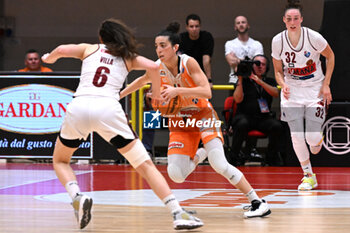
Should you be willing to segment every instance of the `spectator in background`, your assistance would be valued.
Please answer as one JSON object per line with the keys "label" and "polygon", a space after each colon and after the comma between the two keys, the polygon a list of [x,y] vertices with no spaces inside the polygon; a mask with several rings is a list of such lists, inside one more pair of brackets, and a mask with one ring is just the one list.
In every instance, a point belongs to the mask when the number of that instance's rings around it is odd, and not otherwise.
{"label": "spectator in background", "polygon": [[269,136],[269,141],[266,160],[269,165],[283,165],[282,159],[279,153],[279,148],[281,136],[283,131],[283,127],[281,123],[271,112],[271,106],[273,97],[279,97],[279,92],[277,88],[275,79],[267,77],[266,76],[269,66],[269,61],[267,57],[263,55],[256,55],[252,60],[261,62],[258,64],[253,64],[253,71],[249,77],[238,76],[238,82],[233,96],[236,103],[238,104],[236,113],[232,121],[233,138],[232,145],[233,156],[237,158],[240,152],[243,142],[247,137],[250,130],[258,130]]}
{"label": "spectator in background", "polygon": [[[229,84],[237,84],[238,78],[234,73],[237,66],[240,62],[242,60],[252,59],[255,56],[259,54],[264,54],[262,45],[260,42],[249,37],[249,32],[250,26],[246,17],[244,16],[236,16],[234,23],[234,29],[238,34],[237,38],[230,40],[225,43],[225,54],[226,60],[229,65],[231,69],[229,76]],[[261,155],[258,154],[256,148],[256,139],[250,139],[246,141],[246,146],[249,156],[252,157],[261,158]],[[230,91],[228,95],[232,95],[234,91]]]}
{"label": "spectator in background", "polygon": [[32,49],[31,49],[26,52],[24,63],[25,64],[25,68],[17,70],[20,72],[52,72],[52,70],[50,68],[42,66],[41,63],[41,59],[39,54],[36,50]]}
{"label": "spectator in background", "polygon": [[206,75],[211,86],[212,86],[211,60],[213,53],[214,45],[214,41],[213,37],[210,32],[200,30],[201,28],[201,21],[199,16],[195,14],[189,14],[186,19],[186,32],[180,34],[181,43],[180,41],[179,53],[186,54],[194,58],[199,64],[202,69]]}
{"label": "spectator in background", "polygon": [[260,42],[249,37],[249,32],[250,26],[246,17],[244,16],[236,16],[234,24],[234,29],[238,34],[237,38],[230,40],[225,43],[225,54],[226,60],[229,65],[231,69],[229,83],[234,83],[237,81],[237,77],[234,73],[235,69],[241,60],[247,59],[251,59],[255,56],[259,54],[264,54],[262,45]]}

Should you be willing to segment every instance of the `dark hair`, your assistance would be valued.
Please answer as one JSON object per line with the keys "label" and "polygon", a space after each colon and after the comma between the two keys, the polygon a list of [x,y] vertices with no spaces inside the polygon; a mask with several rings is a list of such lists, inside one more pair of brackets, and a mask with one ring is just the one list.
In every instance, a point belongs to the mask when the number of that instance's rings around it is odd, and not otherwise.
{"label": "dark hair", "polygon": [[37,50],[33,49],[29,49],[26,51],[26,55],[30,53],[38,53],[39,54]]}
{"label": "dark hair", "polygon": [[27,59],[28,54],[34,53],[38,54],[39,58],[40,56],[40,55],[38,51],[34,49],[28,49],[25,53],[25,59]]}
{"label": "dark hair", "polygon": [[27,59],[27,55],[30,53],[35,53],[39,54],[40,57],[40,55],[38,51],[34,49],[28,49],[26,52],[25,56]]}
{"label": "dark hair", "polygon": [[103,42],[106,46],[108,50],[112,55],[117,56],[128,59],[131,59],[137,56],[137,48],[141,45],[138,44],[132,31],[132,30],[121,21],[116,19],[111,18],[104,21],[101,25],[99,30],[99,34]]}
{"label": "dark hair", "polygon": [[266,60],[266,70],[264,74],[261,75],[265,77],[268,72],[269,72],[270,66],[270,61],[268,57],[263,54],[258,54],[256,55],[252,58],[252,60],[253,62],[255,58],[258,57],[264,57]]}
{"label": "dark hair", "polygon": [[188,25],[189,20],[198,20],[200,24],[201,22],[201,21],[200,17],[196,14],[191,14],[187,16],[186,19],[186,25]]}
{"label": "dark hair", "polygon": [[167,36],[172,45],[179,44],[180,44],[180,36],[177,34],[180,28],[180,24],[176,21],[173,21],[167,26],[165,30],[163,30],[156,35],[156,37],[161,36]]}
{"label": "dark hair", "polygon": [[303,8],[301,4],[300,5],[300,0],[288,0],[288,2],[286,6],[285,7],[284,13],[286,13],[287,10],[292,9],[297,9],[301,12],[299,13],[302,13],[302,8]]}

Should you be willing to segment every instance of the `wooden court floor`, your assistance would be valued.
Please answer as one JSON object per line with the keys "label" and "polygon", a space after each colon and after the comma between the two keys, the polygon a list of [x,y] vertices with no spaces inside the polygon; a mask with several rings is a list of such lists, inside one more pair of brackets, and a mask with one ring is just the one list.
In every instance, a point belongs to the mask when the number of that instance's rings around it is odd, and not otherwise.
{"label": "wooden court floor", "polygon": [[[172,218],[162,204],[149,189],[148,185],[127,165],[73,165],[82,191],[93,197],[94,201],[92,222],[83,230],[78,229],[68,195],[57,180],[50,164],[0,164],[0,171],[0,232],[156,232],[176,232],[172,227]],[[300,168],[296,167],[239,167],[260,195],[269,202],[272,212],[270,216],[264,218],[248,219],[243,218],[243,206],[248,204],[244,196],[231,186],[224,178],[217,174],[207,165],[199,166],[195,172],[189,176],[187,181],[182,184],[173,183],[167,178],[165,165],[158,165],[176,195],[186,209],[196,210],[198,217],[202,219],[205,225],[201,228],[189,232],[238,232],[242,233],[271,232],[303,232],[307,233],[334,232],[350,232],[350,168],[330,168],[324,167],[314,168],[318,178],[319,186],[317,190],[309,192],[297,192],[296,188],[302,178]]]}

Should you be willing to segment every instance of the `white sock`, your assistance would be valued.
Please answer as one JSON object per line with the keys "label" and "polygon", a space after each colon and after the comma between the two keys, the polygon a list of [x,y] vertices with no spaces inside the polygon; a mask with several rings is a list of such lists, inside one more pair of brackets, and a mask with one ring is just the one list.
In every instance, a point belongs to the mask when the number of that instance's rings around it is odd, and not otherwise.
{"label": "white sock", "polygon": [[73,200],[76,195],[80,193],[80,189],[78,185],[77,181],[73,180],[75,181],[70,181],[66,183],[65,187],[69,195],[72,199]]}
{"label": "white sock", "polygon": [[253,202],[251,201],[256,200],[261,201],[261,200],[256,193],[254,189],[252,189],[246,194],[245,194],[249,201],[249,202]]}
{"label": "white sock", "polygon": [[303,165],[301,166],[304,173],[313,174],[311,163],[310,162],[306,165]]}
{"label": "white sock", "polygon": [[170,194],[170,195],[166,197],[162,200],[165,205],[170,212],[173,213],[179,211],[183,210],[182,209],[181,206],[180,206],[178,201],[174,195],[172,194]]}

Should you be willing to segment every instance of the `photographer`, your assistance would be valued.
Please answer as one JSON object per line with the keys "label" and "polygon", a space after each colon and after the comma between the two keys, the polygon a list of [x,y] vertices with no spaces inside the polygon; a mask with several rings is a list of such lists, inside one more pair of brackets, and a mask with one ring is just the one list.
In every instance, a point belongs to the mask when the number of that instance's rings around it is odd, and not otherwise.
{"label": "photographer", "polygon": [[283,129],[281,122],[271,113],[271,105],[273,98],[280,96],[274,79],[266,77],[269,66],[269,61],[265,55],[257,55],[250,61],[243,61],[238,67],[237,73],[238,75],[238,81],[233,96],[234,100],[237,104],[237,110],[231,124],[233,131],[232,151],[235,158],[231,159],[237,159],[242,146],[243,142],[247,137],[249,131],[254,130],[258,130],[269,136],[269,143],[266,157],[268,165],[282,165],[282,161],[279,152],[278,148],[280,144],[280,139]]}
{"label": "photographer", "polygon": [[[250,59],[254,57],[255,55],[260,54],[264,54],[262,45],[259,41],[255,40],[249,36],[249,32],[250,26],[246,17],[241,15],[235,18],[234,23],[234,29],[237,33],[237,38],[230,40],[225,43],[225,57],[227,62],[230,67],[229,83],[233,83],[237,80],[237,76],[233,74],[235,69],[236,71],[237,66],[240,62],[242,60],[246,58]],[[233,91],[230,91],[230,95],[232,95]]]}

